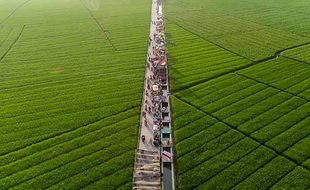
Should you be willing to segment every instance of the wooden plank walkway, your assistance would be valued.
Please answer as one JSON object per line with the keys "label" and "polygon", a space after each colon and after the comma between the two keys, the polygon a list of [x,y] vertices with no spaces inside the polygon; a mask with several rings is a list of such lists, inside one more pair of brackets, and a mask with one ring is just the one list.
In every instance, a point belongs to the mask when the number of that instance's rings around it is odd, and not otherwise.
{"label": "wooden plank walkway", "polygon": [[171,190],[175,189],[174,165],[173,152],[173,143],[171,125],[171,110],[169,96],[168,72],[166,52],[166,46],[164,30],[164,21],[161,0],[152,0],[151,22],[150,26],[149,41],[145,71],[144,88],[141,110],[141,115],[138,142],[135,159],[135,162],[133,178],[133,189],[145,190],[150,189],[155,190],[160,189]]}

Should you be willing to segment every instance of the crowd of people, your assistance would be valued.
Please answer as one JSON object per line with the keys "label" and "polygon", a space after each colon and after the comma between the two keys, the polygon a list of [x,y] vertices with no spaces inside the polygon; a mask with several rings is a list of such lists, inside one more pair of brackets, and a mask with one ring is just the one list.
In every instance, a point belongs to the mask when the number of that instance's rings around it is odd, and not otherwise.
{"label": "crowd of people", "polygon": [[144,100],[142,110],[142,117],[143,121],[141,122],[143,130],[141,130],[141,139],[142,143],[140,147],[146,148],[147,150],[138,149],[136,157],[134,184],[133,189],[161,189],[161,183],[163,175],[159,169],[160,167],[160,155],[159,148],[161,145],[161,129],[163,126],[163,113],[168,111],[167,94],[163,93],[163,85],[167,85],[167,68],[166,47],[164,32],[164,26],[161,7],[161,0],[154,0],[153,2],[156,9],[156,16],[152,15],[151,30],[149,38],[149,50],[147,56],[146,73],[145,77]]}
{"label": "crowd of people", "polygon": [[[153,132],[153,136],[148,141],[155,146],[160,146],[161,143],[160,138],[160,129],[162,126],[162,112],[167,110],[167,107],[162,106],[162,102],[168,99],[166,98],[162,92],[162,85],[167,83],[166,47],[164,32],[163,18],[159,11],[161,6],[159,1],[157,1],[157,16],[156,20],[152,20],[152,25],[154,25],[155,30],[149,38],[149,43],[150,51],[148,52],[147,65],[148,73],[149,73],[146,77],[146,84],[145,94],[147,98],[145,100],[144,109],[142,113],[144,119],[143,123],[145,127],[151,128]],[[143,143],[147,142],[145,135],[142,135],[142,139]],[[150,115],[150,118],[147,116]]]}

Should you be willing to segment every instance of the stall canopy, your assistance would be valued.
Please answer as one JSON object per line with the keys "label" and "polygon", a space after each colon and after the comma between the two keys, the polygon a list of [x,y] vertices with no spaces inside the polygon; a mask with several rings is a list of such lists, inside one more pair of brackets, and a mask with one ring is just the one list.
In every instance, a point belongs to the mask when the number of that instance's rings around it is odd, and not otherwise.
{"label": "stall canopy", "polygon": [[170,162],[171,160],[171,153],[167,151],[163,151],[162,154],[163,158],[168,161]]}
{"label": "stall canopy", "polygon": [[163,59],[160,61],[160,65],[164,66],[165,64],[166,66],[166,61],[167,60]]}
{"label": "stall canopy", "polygon": [[158,85],[153,85],[153,91],[158,91],[159,89]]}
{"label": "stall canopy", "polygon": [[154,132],[159,131],[160,128],[159,125],[153,125],[153,131],[156,131]]}

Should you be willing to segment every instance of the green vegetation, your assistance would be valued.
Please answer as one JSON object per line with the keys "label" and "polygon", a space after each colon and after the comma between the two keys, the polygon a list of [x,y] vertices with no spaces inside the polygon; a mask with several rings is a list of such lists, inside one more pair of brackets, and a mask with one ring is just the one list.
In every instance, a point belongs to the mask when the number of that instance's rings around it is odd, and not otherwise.
{"label": "green vegetation", "polygon": [[86,0],[78,1],[48,0],[44,1],[32,0],[16,0],[10,1],[0,0],[0,133],[0,189],[12,188],[17,189],[73,189],[99,187],[106,189],[125,188],[131,187],[134,156],[134,149],[136,148],[139,117],[145,58],[145,50],[147,46],[151,2],[145,1],[92,1]]}
{"label": "green vegetation", "polygon": [[[0,189],[131,189],[134,154],[137,142],[140,106],[142,94],[145,57],[148,37],[151,1],[91,0],[0,0],[0,178]],[[310,102],[310,48],[310,1],[304,0],[241,0],[170,0],[164,2],[168,48],[169,69],[175,146],[177,155],[177,180],[179,189],[310,189]]]}
{"label": "green vegetation", "polygon": [[[310,24],[308,21],[310,17],[308,13],[310,1],[302,0],[298,0],[293,2],[288,0],[275,0],[271,1],[267,0],[260,0],[254,2],[250,0],[236,1],[220,0],[216,1],[212,0],[195,1],[181,0],[171,0],[165,4],[167,20],[186,30],[188,35],[192,33],[205,41],[211,42],[221,46],[246,58],[254,60],[273,55],[277,51],[305,43],[309,43],[310,31]],[[170,34],[171,29],[166,31]]]}
{"label": "green vegetation", "polygon": [[165,12],[167,16],[167,32],[171,87],[173,92],[172,99],[174,131],[177,156],[177,168],[178,188],[184,189],[308,189],[310,185],[310,152],[309,148],[310,122],[309,118],[310,112],[310,81],[309,52],[310,32],[309,15],[306,10],[310,8],[310,3],[304,0],[292,1],[267,0],[253,1],[230,1],[224,0],[212,1],[200,1],[175,0],[166,2]]}
{"label": "green vegetation", "polygon": [[[211,43],[204,40],[195,35],[188,32],[182,29],[176,25],[169,22],[165,25],[168,28],[167,33],[168,39],[171,40],[171,47],[174,47],[169,49],[169,60],[171,64],[169,69],[174,74],[170,76],[172,79],[170,83],[172,89],[181,89],[207,79],[211,77],[222,73],[229,70],[238,68],[238,67],[246,65],[250,63],[250,61],[246,60],[239,56],[229,52],[228,53],[223,49],[219,47],[215,46]],[[199,59],[192,59],[197,56],[199,56]],[[206,51],[209,54],[205,54]],[[177,63],[179,64],[172,64]]]}
{"label": "green vegetation", "polygon": [[286,52],[285,53],[284,55],[290,58],[292,58],[296,60],[297,61],[301,61],[305,62],[309,64],[310,62],[310,56],[308,52],[310,51],[310,44],[297,48],[295,48]]}

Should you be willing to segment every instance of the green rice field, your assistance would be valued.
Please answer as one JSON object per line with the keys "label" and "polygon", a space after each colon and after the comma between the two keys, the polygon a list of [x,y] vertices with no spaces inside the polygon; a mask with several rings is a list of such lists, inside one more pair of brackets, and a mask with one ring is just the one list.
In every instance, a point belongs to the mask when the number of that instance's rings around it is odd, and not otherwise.
{"label": "green rice field", "polygon": [[150,2],[141,0],[137,1],[122,1],[33,0],[29,1],[19,0],[10,1],[0,0],[0,106],[0,189],[78,189],[82,188],[91,189],[126,189],[131,188],[134,154],[136,146],[139,121],[140,105],[142,94],[145,56],[149,26]]}
{"label": "green rice field", "polygon": [[[132,189],[132,177],[139,125],[140,107],[143,89],[144,73],[152,1],[143,0],[0,0],[0,189],[73,189]],[[171,95],[176,166],[177,189],[184,190],[198,189],[301,190],[310,189],[310,0],[163,0]]]}
{"label": "green rice field", "polygon": [[255,1],[245,0],[241,1],[213,0],[197,1],[173,0],[166,2],[166,29],[168,42],[169,64],[169,71],[173,95],[171,96],[173,113],[175,146],[177,157],[177,176],[179,189],[286,189],[310,189],[310,184],[310,82],[310,45],[310,15],[308,11],[310,7],[310,2],[303,0],[294,1],[264,0]]}

